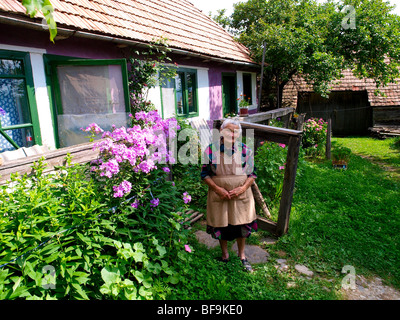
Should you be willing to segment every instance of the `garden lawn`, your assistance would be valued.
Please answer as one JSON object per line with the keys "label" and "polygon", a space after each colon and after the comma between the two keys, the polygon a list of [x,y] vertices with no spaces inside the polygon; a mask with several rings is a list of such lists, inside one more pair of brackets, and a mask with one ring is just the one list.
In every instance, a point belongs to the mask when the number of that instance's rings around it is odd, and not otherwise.
{"label": "garden lawn", "polygon": [[[386,177],[382,168],[368,160],[353,154],[347,171],[333,169],[330,160],[317,163],[303,161],[298,164],[300,174],[297,178],[288,234],[280,238],[276,244],[267,247],[270,257],[267,263],[255,266],[255,271],[252,275],[241,271],[240,261],[235,257],[237,253],[231,252],[232,263],[225,265],[215,260],[220,254],[219,248],[209,250],[192,239],[193,250],[189,269],[185,269],[184,280],[171,292],[170,299],[247,299],[251,300],[264,299],[322,299],[341,299],[341,283],[345,276],[342,272],[343,267],[347,265],[354,266],[357,275],[378,276],[386,283],[400,289],[400,247],[400,203],[399,199],[400,181]],[[297,264],[303,264],[314,272],[314,278],[308,278],[297,273],[293,267]],[[290,267],[287,272],[278,272],[276,259],[285,258]],[[266,233],[260,232],[254,235],[250,243],[262,245],[259,241]],[[349,138],[345,146],[354,142]],[[359,140],[355,139],[354,145],[359,146]]]}
{"label": "garden lawn", "polygon": [[390,171],[394,177],[400,178],[400,154],[399,149],[394,148],[394,144],[396,140],[395,138],[390,138],[383,140],[375,139],[367,137],[350,137],[346,138],[333,138],[332,142],[350,148],[352,152],[366,158],[383,166],[389,167]]}

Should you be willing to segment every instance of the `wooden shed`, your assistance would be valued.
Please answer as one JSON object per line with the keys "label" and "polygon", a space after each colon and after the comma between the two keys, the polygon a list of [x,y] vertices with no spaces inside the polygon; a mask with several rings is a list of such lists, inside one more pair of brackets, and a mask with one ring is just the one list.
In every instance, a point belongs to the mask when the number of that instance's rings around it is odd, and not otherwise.
{"label": "wooden shed", "polygon": [[384,95],[377,93],[375,80],[369,79],[359,79],[353,75],[349,69],[343,72],[344,77],[334,83],[329,98],[324,98],[320,95],[314,92],[312,88],[299,76],[295,77],[292,81],[287,84],[283,93],[283,105],[296,108],[296,113],[306,113],[306,118],[316,117],[327,119],[331,117],[333,134],[338,136],[343,135],[360,135],[378,131],[384,128],[388,130],[396,131],[400,126],[400,84],[389,84],[380,90]]}

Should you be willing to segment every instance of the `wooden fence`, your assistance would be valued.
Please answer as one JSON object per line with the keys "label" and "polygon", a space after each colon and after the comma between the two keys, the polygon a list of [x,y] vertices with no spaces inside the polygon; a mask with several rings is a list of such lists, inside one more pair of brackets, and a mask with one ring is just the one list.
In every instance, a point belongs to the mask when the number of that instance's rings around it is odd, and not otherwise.
{"label": "wooden fence", "polygon": [[[288,232],[290,214],[293,197],[299,153],[303,132],[284,128],[280,128],[253,123],[245,122],[241,122],[243,136],[246,136],[247,129],[254,130],[254,136],[258,141],[262,140],[266,140],[278,143],[286,144],[288,147],[284,176],[283,186],[277,223],[271,220],[263,217],[258,216],[258,224],[260,229],[268,231],[277,236],[282,236]],[[214,128],[220,128],[223,120],[218,120],[214,122]]]}
{"label": "wooden fence", "polygon": [[68,153],[72,156],[72,163],[86,163],[97,158],[99,153],[98,151],[93,151],[93,143],[87,143],[50,151],[45,153],[27,157],[24,157],[20,159],[7,162],[4,165],[0,166],[0,185],[4,185],[9,180],[12,173],[26,174],[30,175],[32,172],[32,166],[33,162],[37,162],[41,157],[44,157],[47,164],[47,166],[44,172],[50,172],[57,166],[65,164],[65,158]]}

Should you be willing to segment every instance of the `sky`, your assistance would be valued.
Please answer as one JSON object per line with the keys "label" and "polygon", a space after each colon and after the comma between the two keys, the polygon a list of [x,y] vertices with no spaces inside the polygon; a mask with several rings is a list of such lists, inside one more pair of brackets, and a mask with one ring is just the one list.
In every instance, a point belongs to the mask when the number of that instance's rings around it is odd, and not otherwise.
{"label": "sky", "polygon": [[[227,9],[227,15],[230,15],[233,11],[233,4],[239,2],[245,2],[245,0],[188,0],[192,3],[198,8],[208,15],[211,10],[213,16],[214,15],[215,15],[218,9]],[[398,0],[389,0],[390,4],[392,5],[396,5],[396,7],[394,11],[396,14],[400,15],[400,1]]]}

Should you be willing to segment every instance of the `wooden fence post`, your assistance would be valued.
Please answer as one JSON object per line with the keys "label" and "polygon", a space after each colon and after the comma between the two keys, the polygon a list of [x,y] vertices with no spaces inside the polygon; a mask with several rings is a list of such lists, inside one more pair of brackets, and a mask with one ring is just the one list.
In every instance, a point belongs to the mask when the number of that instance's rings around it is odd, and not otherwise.
{"label": "wooden fence post", "polygon": [[297,123],[297,130],[299,131],[303,131],[305,116],[306,114],[303,113],[298,116]]}
{"label": "wooden fence post", "polygon": [[276,231],[278,236],[282,236],[282,235],[287,233],[288,229],[291,207],[293,196],[294,191],[298,160],[299,155],[299,151],[301,140],[301,136],[291,136],[289,139],[288,149],[284,179],[280,205]]}
{"label": "wooden fence post", "polygon": [[328,120],[327,133],[326,150],[326,159],[330,160],[331,158],[331,145],[332,127],[332,121],[330,117]]}

